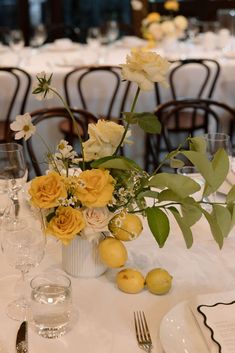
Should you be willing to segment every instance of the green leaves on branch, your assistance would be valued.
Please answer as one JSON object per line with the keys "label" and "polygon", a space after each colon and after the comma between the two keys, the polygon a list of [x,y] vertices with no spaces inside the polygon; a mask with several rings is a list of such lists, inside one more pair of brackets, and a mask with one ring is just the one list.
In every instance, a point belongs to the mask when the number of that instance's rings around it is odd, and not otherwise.
{"label": "green leaves on branch", "polygon": [[124,112],[123,114],[125,119],[127,123],[132,124],[138,124],[140,128],[144,130],[145,132],[155,134],[160,134],[161,132],[161,124],[155,114],[147,112],[140,113],[136,113]]}
{"label": "green leaves on branch", "polygon": [[95,161],[91,163],[91,167],[94,168],[116,169],[125,170],[127,169],[141,170],[140,166],[137,163],[130,159],[123,156],[108,156]]}
{"label": "green leaves on branch", "polygon": [[183,175],[176,174],[161,173],[154,175],[150,180],[147,186],[154,187],[155,187],[161,190],[167,188],[172,191],[176,194],[181,198],[185,198],[190,195],[200,190],[200,186],[198,183],[191,179]]}

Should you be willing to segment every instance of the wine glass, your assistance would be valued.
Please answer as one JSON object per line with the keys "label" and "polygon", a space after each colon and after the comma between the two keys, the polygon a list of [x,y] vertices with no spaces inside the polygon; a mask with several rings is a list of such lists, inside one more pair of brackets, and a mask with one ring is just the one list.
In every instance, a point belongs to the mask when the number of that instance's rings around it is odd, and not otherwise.
{"label": "wine glass", "polygon": [[13,52],[16,54],[17,58],[17,64],[16,66],[20,64],[21,58],[21,57],[20,53],[23,48],[25,44],[23,33],[21,30],[11,30],[9,34],[9,45]]}
{"label": "wine glass", "polygon": [[[208,157],[211,161],[212,160],[216,152],[221,148],[223,148],[226,152],[229,158],[230,169],[231,168],[232,156],[232,149],[230,137],[228,134],[224,133],[209,133],[205,135],[206,145]],[[210,197],[214,203],[217,199],[217,193],[215,192]]]}
{"label": "wine glass", "polygon": [[17,292],[21,292],[20,297],[7,305],[7,315],[12,319],[21,321],[26,320],[31,320],[32,316],[29,302],[25,296],[26,288],[25,276],[30,270],[32,268],[36,267],[41,261],[44,255],[45,243],[45,235],[42,231],[27,227],[23,228],[19,228],[14,224],[7,220],[4,224],[4,235],[2,238],[1,246],[4,254],[9,265],[13,267],[21,272],[21,279],[20,283],[17,283]]}
{"label": "wine glass", "polygon": [[7,185],[9,193],[9,196],[13,203],[14,207],[14,217],[12,222],[19,227],[25,227],[25,221],[18,219],[20,205],[19,202],[19,192],[22,188],[26,182],[27,178],[27,170],[25,161],[23,153],[23,148],[20,144],[14,143],[4,143],[0,145],[0,184],[7,180]]}
{"label": "wine glass", "polygon": [[98,48],[100,46],[101,40],[101,36],[100,29],[97,27],[90,27],[88,30],[87,35],[87,39],[86,37],[87,44],[93,48]]}
{"label": "wine glass", "polygon": [[40,24],[34,28],[34,33],[33,37],[32,37],[30,42],[31,46],[37,48],[43,45],[47,38],[47,32],[45,26],[42,24]]}

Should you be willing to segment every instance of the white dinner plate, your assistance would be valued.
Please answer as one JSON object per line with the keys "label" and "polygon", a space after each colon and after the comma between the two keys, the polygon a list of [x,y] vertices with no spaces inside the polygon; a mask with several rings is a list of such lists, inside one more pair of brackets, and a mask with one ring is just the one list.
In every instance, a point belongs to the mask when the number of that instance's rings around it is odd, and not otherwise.
{"label": "white dinner plate", "polygon": [[163,318],[160,325],[160,341],[165,352],[166,353],[210,353],[207,346],[205,341],[200,331],[200,329],[188,305],[188,301],[184,301],[173,307]]}

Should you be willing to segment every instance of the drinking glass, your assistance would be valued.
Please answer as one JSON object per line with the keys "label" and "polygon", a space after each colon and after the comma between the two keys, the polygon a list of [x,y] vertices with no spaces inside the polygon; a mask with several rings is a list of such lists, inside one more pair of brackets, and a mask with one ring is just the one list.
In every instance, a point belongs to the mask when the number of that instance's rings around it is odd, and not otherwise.
{"label": "drinking glass", "polygon": [[110,44],[117,40],[119,36],[119,27],[117,22],[115,21],[108,21],[107,24],[107,34],[106,32],[108,43]]}
{"label": "drinking glass", "polygon": [[19,192],[25,184],[27,179],[27,171],[26,164],[24,158],[23,151],[23,147],[16,143],[4,143],[0,145],[0,183],[7,180],[8,189],[9,193],[9,196],[12,201],[14,205],[14,214],[13,223],[19,227],[25,226],[25,221],[18,219],[19,211],[19,198],[18,196]]}
{"label": "drinking glass", "polygon": [[39,335],[45,338],[57,338],[63,335],[69,331],[72,323],[72,305],[71,286],[71,282],[68,277],[58,273],[51,272],[39,275],[32,279],[30,284],[31,288],[31,304],[35,329]]}
{"label": "drinking glass", "polygon": [[2,239],[1,246],[4,254],[9,265],[13,267],[21,272],[21,281],[17,285],[17,292],[21,292],[20,296],[15,300],[7,305],[7,315],[12,319],[21,321],[26,320],[31,320],[32,316],[30,304],[26,297],[26,284],[25,277],[28,272],[39,264],[44,256],[45,240],[45,236],[42,231],[27,227],[23,228],[19,228],[10,222],[6,221],[4,224],[4,228],[2,231]]}
{"label": "drinking glass", "polygon": [[40,24],[34,28],[34,34],[30,42],[31,46],[37,48],[43,45],[47,38],[47,32],[45,26],[42,24]]}
{"label": "drinking glass", "polygon": [[[212,160],[216,152],[221,148],[225,150],[228,155],[230,164],[230,168],[231,168],[232,158],[232,149],[230,137],[228,134],[224,133],[209,133],[205,135],[205,138],[207,146],[206,145],[208,157],[211,161]],[[216,202],[217,197],[217,193],[216,192],[211,195],[210,199],[215,202]]]}
{"label": "drinking glass", "polygon": [[100,45],[101,40],[101,36],[100,29],[97,27],[92,27],[88,29],[87,36],[87,44],[91,46],[93,48],[98,48]]}
{"label": "drinking glass", "polygon": [[13,52],[16,54],[17,60],[16,66],[19,66],[21,61],[21,55],[20,53],[23,48],[25,44],[23,33],[21,30],[11,30],[9,34],[9,45]]}
{"label": "drinking glass", "polygon": [[202,200],[204,185],[205,185],[205,181],[201,174],[199,172],[196,167],[192,166],[185,166],[181,168],[178,168],[176,173],[189,177],[199,184],[200,188],[200,190],[196,192],[192,195],[195,200],[198,201]]}

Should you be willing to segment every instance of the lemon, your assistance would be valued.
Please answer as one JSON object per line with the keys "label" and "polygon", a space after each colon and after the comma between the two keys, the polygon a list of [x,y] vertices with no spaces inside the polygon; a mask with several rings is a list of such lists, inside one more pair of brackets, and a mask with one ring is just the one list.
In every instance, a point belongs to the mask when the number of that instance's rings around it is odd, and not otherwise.
{"label": "lemon", "polygon": [[173,278],[165,269],[159,268],[155,268],[147,273],[147,275],[145,279],[146,284],[149,291],[154,294],[159,294],[159,295],[167,293],[171,288],[172,282],[172,278]]}
{"label": "lemon", "polygon": [[120,213],[113,217],[109,223],[109,229],[112,234],[118,239],[124,241],[129,241],[133,240],[139,236],[142,231],[143,228],[142,223],[140,219],[137,215],[123,212]]}
{"label": "lemon", "polygon": [[99,253],[101,261],[109,267],[116,268],[123,266],[127,260],[127,251],[125,247],[120,240],[116,239],[112,237],[107,237],[107,238],[101,241],[98,248]]}
{"label": "lemon", "polygon": [[139,292],[144,288],[145,280],[143,275],[138,271],[134,269],[128,268],[130,269],[124,269],[119,272],[116,276],[116,282],[119,289],[124,292],[134,294]]}

